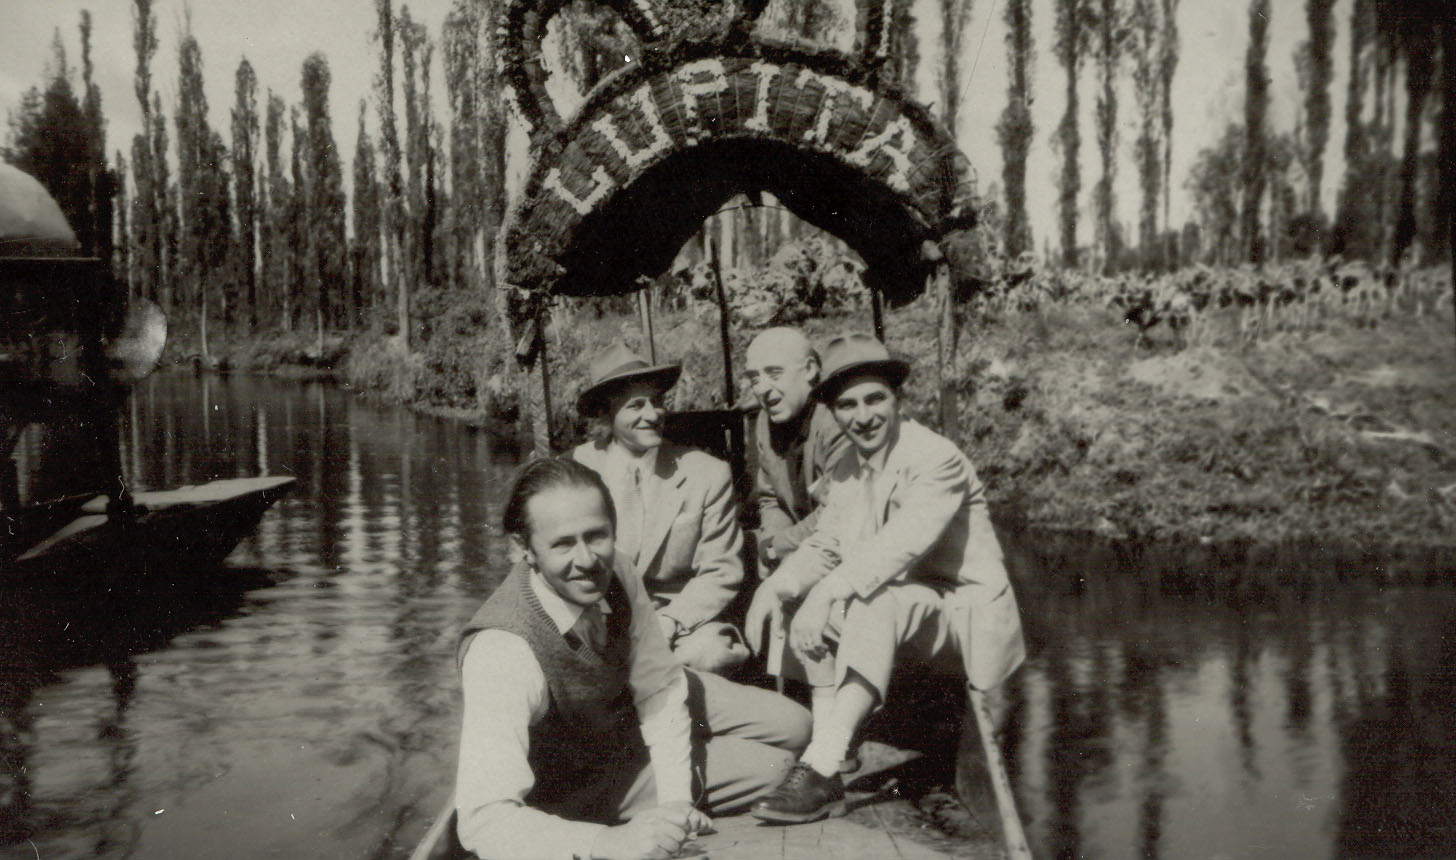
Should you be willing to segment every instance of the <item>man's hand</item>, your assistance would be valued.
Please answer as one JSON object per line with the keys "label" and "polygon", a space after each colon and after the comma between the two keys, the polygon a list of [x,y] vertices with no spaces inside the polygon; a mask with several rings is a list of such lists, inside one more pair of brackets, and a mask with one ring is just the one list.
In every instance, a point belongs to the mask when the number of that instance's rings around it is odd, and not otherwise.
{"label": "man's hand", "polygon": [[814,660],[820,660],[828,651],[824,636],[832,607],[836,600],[826,578],[813,588],[795,613],[790,625],[790,642],[795,651]]}
{"label": "man's hand", "polygon": [[672,646],[680,628],[678,622],[672,618],[658,613],[657,618],[664,638],[667,642],[669,646]]}
{"label": "man's hand", "polygon": [[714,832],[715,828],[712,820],[709,816],[686,801],[661,805],[658,809],[670,816],[681,816],[683,822],[689,836],[698,835]]}
{"label": "man's hand", "polygon": [[594,860],[665,860],[677,852],[688,837],[687,821],[682,813],[670,811],[668,807],[659,807],[640,813],[625,824],[607,828],[599,832],[592,846],[591,855]]}
{"label": "man's hand", "polygon": [[762,653],[763,635],[764,626],[766,622],[778,624],[783,612],[783,604],[797,596],[796,584],[779,573],[763,581],[756,590],[745,617],[744,630],[749,645],[755,654]]}

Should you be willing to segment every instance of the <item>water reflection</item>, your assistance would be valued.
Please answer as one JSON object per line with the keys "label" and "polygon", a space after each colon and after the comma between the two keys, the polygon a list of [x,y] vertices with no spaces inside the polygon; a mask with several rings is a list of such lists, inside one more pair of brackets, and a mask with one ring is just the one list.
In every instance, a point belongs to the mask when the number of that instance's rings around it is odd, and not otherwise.
{"label": "water reflection", "polygon": [[[452,637],[504,572],[505,545],[495,526],[513,453],[495,449],[485,433],[371,403],[334,388],[254,379],[163,376],[138,387],[113,433],[128,482],[143,489],[263,473],[294,474],[300,481],[219,571],[188,571],[106,592],[11,588],[0,595],[0,843],[40,856],[403,857],[448,789],[459,723]],[[1456,727],[1453,723],[1456,603],[1449,564],[1387,558],[1342,562],[1309,550],[1287,560],[1235,552],[1200,558],[1011,538],[1007,547],[1026,621],[1031,657],[1005,690],[1004,753],[1037,857],[1312,857],[1350,855],[1456,856]],[[21,443],[21,489],[28,492],[38,447],[33,434]]]}
{"label": "water reflection", "polygon": [[[5,620],[1,747],[6,775],[0,810],[4,844],[34,843],[44,856],[260,856],[353,857],[385,851],[397,829],[415,824],[421,799],[433,804],[452,765],[457,699],[451,644],[455,631],[499,578],[496,489],[512,461],[494,452],[487,437],[456,425],[375,406],[336,388],[255,380],[163,376],[139,386],[112,433],[129,484],[143,490],[269,472],[296,475],[300,483],[239,547],[221,572],[177,571],[169,584],[150,583],[126,603],[108,593],[85,595],[103,618],[93,619],[70,606],[76,594],[51,595],[42,615],[56,623],[43,630],[25,620],[34,610]],[[23,488],[33,489],[43,435],[23,444],[17,458]],[[72,647],[58,663],[47,655],[57,642]],[[185,596],[176,589],[200,578],[210,583]]]}
{"label": "water reflection", "polygon": [[1195,857],[1452,856],[1456,842],[1456,723],[1451,712],[1456,610],[1449,559],[1413,563],[1396,572],[1314,558],[1173,558],[1120,556],[1112,549],[1012,543],[1012,560],[1034,649],[1012,693],[1024,702],[1015,745],[1007,745],[1019,798],[1038,857]]}

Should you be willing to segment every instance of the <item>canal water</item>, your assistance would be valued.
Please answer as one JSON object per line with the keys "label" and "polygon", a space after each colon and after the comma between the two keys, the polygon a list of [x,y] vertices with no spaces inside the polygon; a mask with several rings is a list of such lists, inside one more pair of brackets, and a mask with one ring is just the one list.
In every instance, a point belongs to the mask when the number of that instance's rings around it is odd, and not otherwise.
{"label": "canal water", "polygon": [[[295,475],[299,482],[221,568],[183,571],[94,593],[59,583],[0,586],[0,857],[279,858],[404,857],[445,798],[452,777],[458,713],[453,634],[503,574],[505,551],[498,524],[504,481],[517,456],[477,430],[371,403],[336,387],[249,378],[165,375],[140,385],[122,414],[120,455],[130,482],[145,489],[266,473]],[[1282,557],[1130,552],[1007,535],[1006,542],[1027,628],[1031,657],[1005,691],[1004,751],[1037,857],[1158,858],[1388,856],[1456,856],[1456,591],[1449,566],[1416,559],[1329,560],[1312,550]],[[22,468],[39,443],[33,433],[20,445]]]}

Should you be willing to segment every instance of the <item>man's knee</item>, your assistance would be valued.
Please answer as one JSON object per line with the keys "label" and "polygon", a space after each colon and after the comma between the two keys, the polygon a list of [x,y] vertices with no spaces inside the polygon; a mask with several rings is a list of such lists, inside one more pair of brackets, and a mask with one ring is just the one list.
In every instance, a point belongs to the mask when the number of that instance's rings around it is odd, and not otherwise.
{"label": "man's knee", "polygon": [[895,619],[899,613],[899,605],[889,588],[881,588],[867,599],[858,597],[851,599],[846,606],[845,617],[845,629],[854,629],[867,624],[876,624],[893,628]]}

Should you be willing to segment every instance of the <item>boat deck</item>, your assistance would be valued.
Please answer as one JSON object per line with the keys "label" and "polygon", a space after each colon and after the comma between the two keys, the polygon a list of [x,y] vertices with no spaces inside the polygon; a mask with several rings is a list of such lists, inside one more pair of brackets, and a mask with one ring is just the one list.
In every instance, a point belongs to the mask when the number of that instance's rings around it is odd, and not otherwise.
{"label": "boat deck", "polygon": [[1000,859],[1007,855],[989,839],[967,842],[925,832],[906,802],[897,800],[887,805],[869,805],[843,818],[789,827],[767,826],[748,816],[738,816],[718,822],[719,831],[690,843],[677,857],[722,860],[807,860],[817,858],[893,860]]}
{"label": "boat deck", "polygon": [[807,824],[787,826],[768,825],[746,814],[715,820],[717,831],[690,842],[677,857],[723,860],[807,860],[814,858],[894,860],[1001,860],[1007,856],[990,827],[981,827],[979,836],[972,834],[951,836],[940,829],[920,807],[890,790],[860,798],[846,816]]}
{"label": "boat deck", "polygon": [[[1010,794],[1000,753],[979,728],[992,725],[984,694],[971,694],[968,710],[945,707],[956,695],[960,685],[923,685],[898,708],[884,709],[866,725],[867,736],[857,747],[858,766],[845,776],[847,792],[846,815],[806,824],[784,825],[768,824],[746,814],[716,817],[714,831],[692,838],[674,857],[722,860],[808,860],[812,858],[886,860],[1031,860]],[[453,808],[446,806],[409,860],[456,860],[471,857],[453,838]],[[905,743],[894,729],[909,728],[922,743]],[[936,738],[959,724],[955,737]]]}
{"label": "boat deck", "polygon": [[975,813],[947,795],[928,796],[920,792],[903,792],[899,776],[917,765],[918,754],[869,740],[860,747],[861,767],[849,777],[849,812],[843,817],[790,826],[770,825],[745,814],[715,820],[716,831],[690,842],[678,856],[731,860],[833,858],[886,858],[890,860],[977,860],[1007,857],[995,822],[977,820]]}

